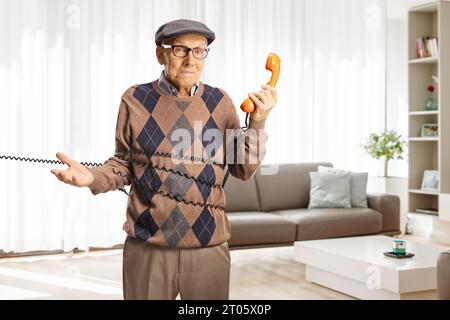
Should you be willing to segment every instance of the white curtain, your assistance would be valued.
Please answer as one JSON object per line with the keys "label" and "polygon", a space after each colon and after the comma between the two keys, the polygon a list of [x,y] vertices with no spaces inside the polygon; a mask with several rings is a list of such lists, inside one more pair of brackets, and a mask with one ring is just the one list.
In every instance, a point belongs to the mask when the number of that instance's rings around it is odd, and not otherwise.
{"label": "white curtain", "polygon": [[[56,151],[61,151],[78,161],[102,162],[113,154],[115,123],[121,95],[130,85],[148,82],[157,78],[161,69],[155,58],[154,34],[160,25],[173,19],[184,18],[200,20],[216,32],[216,40],[212,45],[202,78],[205,83],[223,88],[232,96],[237,108],[250,91],[255,91],[271,76],[264,68],[268,52],[275,52],[282,58],[282,69],[278,85],[279,101],[267,122],[268,150],[264,163],[331,161],[336,167],[378,174],[378,163],[365,156],[361,146],[369,132],[384,128],[385,40],[385,0],[71,0],[0,0],[0,154],[55,159]],[[0,160],[0,251],[16,252],[97,247],[108,247],[123,242],[125,235],[121,228],[125,219],[126,195],[120,192],[111,192],[93,197],[87,188],[78,189],[59,182],[50,172],[50,168],[62,168],[66,166]]]}

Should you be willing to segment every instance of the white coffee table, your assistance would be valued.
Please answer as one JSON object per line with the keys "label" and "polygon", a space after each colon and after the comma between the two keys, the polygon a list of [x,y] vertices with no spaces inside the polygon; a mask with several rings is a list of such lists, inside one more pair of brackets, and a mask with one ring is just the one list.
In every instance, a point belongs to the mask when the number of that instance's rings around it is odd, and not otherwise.
{"label": "white coffee table", "polygon": [[304,264],[306,280],[313,282],[360,299],[436,299],[436,265],[439,254],[445,249],[426,244],[407,241],[407,251],[415,254],[414,258],[399,259],[384,256],[382,252],[391,251],[393,237],[382,236],[367,236],[305,241],[295,241],[295,260]]}

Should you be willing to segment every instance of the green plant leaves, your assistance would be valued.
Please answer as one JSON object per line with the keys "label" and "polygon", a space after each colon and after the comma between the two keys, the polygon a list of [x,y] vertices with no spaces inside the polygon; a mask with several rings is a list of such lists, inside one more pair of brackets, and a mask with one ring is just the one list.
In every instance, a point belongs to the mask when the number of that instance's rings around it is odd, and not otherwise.
{"label": "green plant leaves", "polygon": [[378,133],[371,133],[366,143],[363,147],[367,153],[377,160],[383,158],[387,161],[395,159],[403,159],[403,154],[406,143],[398,133],[394,129],[389,131]]}

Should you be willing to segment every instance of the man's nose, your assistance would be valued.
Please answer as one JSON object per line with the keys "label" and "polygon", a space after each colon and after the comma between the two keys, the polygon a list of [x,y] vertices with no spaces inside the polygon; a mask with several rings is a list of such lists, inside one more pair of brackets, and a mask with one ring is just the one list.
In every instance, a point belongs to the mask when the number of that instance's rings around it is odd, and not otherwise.
{"label": "man's nose", "polygon": [[187,64],[191,64],[195,62],[195,56],[194,58],[192,50],[190,50],[184,60],[185,63]]}

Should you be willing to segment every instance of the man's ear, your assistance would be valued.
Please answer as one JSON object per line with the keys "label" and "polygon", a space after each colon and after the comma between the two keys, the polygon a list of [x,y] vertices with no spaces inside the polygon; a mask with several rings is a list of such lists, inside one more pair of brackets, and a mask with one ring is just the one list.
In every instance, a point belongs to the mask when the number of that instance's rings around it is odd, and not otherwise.
{"label": "man's ear", "polygon": [[160,65],[164,65],[165,60],[164,53],[161,47],[157,46],[156,49],[156,56],[158,61]]}

